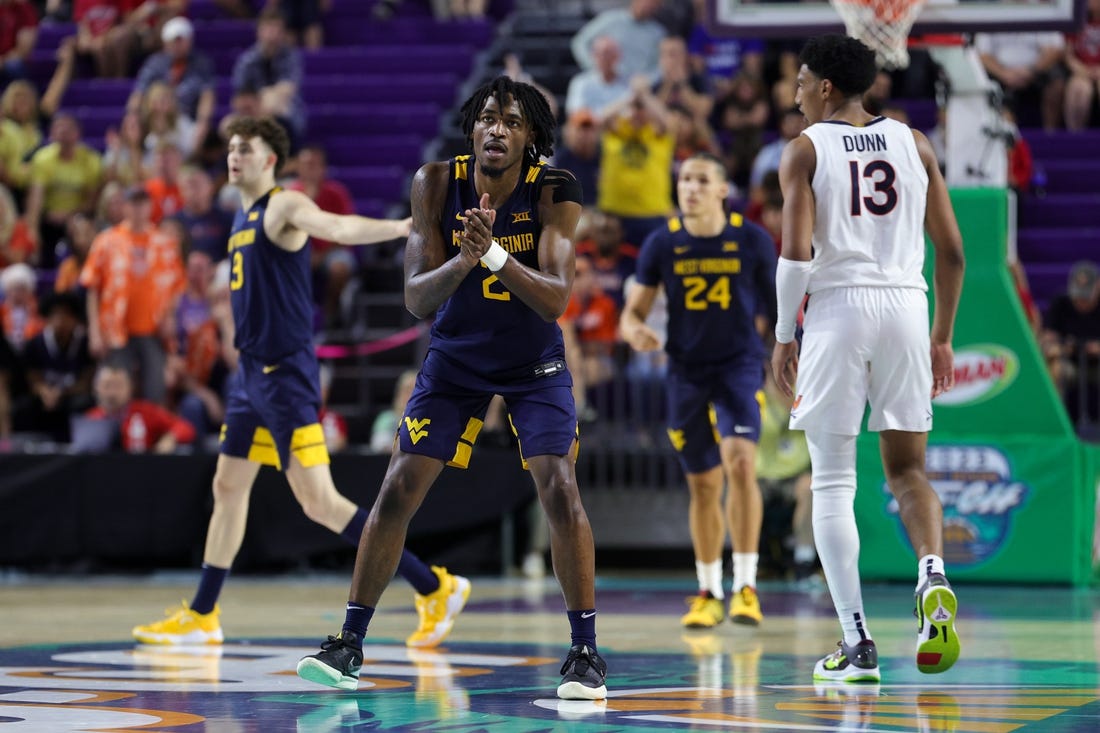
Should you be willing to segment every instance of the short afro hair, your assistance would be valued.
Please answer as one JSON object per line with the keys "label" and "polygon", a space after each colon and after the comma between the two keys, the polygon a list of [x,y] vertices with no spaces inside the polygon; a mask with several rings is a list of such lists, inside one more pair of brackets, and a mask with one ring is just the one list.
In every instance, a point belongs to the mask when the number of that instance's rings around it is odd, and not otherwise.
{"label": "short afro hair", "polygon": [[829,34],[812,38],[807,41],[800,54],[800,62],[821,79],[828,79],[837,90],[847,97],[863,95],[871,86],[878,71],[874,52],[859,40],[838,34]]}

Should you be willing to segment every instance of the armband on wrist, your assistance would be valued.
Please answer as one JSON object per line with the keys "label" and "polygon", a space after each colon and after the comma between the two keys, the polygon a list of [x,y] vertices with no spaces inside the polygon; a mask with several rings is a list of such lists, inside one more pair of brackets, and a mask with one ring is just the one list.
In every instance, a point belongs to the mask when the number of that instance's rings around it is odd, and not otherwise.
{"label": "armband on wrist", "polygon": [[493,239],[491,245],[488,250],[479,260],[492,272],[497,272],[504,266],[509,256],[507,251],[499,244],[497,240]]}

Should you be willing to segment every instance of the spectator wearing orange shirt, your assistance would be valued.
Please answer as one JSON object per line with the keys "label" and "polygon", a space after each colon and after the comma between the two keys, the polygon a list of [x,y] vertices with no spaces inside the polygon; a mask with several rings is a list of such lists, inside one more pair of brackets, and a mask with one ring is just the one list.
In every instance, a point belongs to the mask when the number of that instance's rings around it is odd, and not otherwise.
{"label": "spectator wearing orange shirt", "polygon": [[619,314],[613,299],[602,291],[596,278],[592,262],[587,256],[577,256],[575,265],[576,271],[572,295],[562,319],[573,323],[576,334],[576,340],[580,353],[580,363],[585,385],[590,389],[610,380],[614,374],[612,351],[616,340]]}
{"label": "spectator wearing orange shirt", "polygon": [[154,153],[152,177],[145,182],[145,188],[150,197],[152,205],[151,219],[154,225],[159,225],[164,218],[176,216],[183,207],[183,197],[180,186],[180,171],[182,164],[182,155],[179,147],[169,141],[160,141]]}
{"label": "spectator wearing orange shirt", "polygon": [[118,427],[121,449],[131,453],[173,453],[178,445],[191,443],[195,438],[195,429],[189,422],[161,406],[145,400],[134,399],[131,373],[124,365],[108,360],[97,370],[94,387],[97,405],[84,414],[86,418],[114,423]]}
{"label": "spectator wearing orange shirt", "polygon": [[176,302],[185,287],[178,242],[153,226],[151,219],[152,206],[147,191],[140,186],[127,190],[122,223],[96,236],[79,280],[87,289],[87,307],[90,351],[98,360],[107,357],[125,360],[136,367],[140,380],[142,397],[152,402],[163,403],[166,391],[164,375],[166,355],[164,341],[171,340]]}
{"label": "spectator wearing orange shirt", "polygon": [[54,283],[54,292],[77,292],[83,297],[84,290],[80,283],[80,275],[88,256],[93,241],[97,233],[93,220],[87,215],[78,213],[73,215],[69,220],[65,242],[68,253],[60,263]]}

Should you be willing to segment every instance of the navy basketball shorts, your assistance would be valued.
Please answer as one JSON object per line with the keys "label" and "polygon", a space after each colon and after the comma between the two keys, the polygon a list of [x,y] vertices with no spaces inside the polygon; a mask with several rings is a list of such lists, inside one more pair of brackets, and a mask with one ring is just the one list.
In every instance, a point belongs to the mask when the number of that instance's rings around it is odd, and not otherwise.
{"label": "navy basketball shorts", "polygon": [[552,376],[538,377],[496,384],[468,375],[462,378],[465,384],[457,384],[441,375],[456,373],[453,366],[430,352],[421,369],[398,429],[399,447],[404,452],[432,457],[459,468],[468,467],[473,447],[482,428],[487,409],[494,394],[500,394],[506,405],[512,429],[518,439],[520,453],[526,468],[526,459],[538,455],[571,456],[575,458],[578,434],[577,420],[570,375],[563,369]]}
{"label": "navy basketball shorts", "polygon": [[226,413],[220,439],[220,453],[242,458],[284,470],[291,455],[295,455],[304,467],[329,464],[329,457],[318,416],[320,405],[319,363],[310,347],[272,363],[262,361],[242,352],[238,369],[230,378],[226,403]]}
{"label": "navy basketball shorts", "polygon": [[687,370],[674,364],[670,366],[666,380],[668,407],[668,436],[686,473],[700,473],[708,471],[721,464],[719,445],[722,438],[734,437],[757,441],[760,433],[762,389],[764,380],[763,363],[755,359],[711,368]]}

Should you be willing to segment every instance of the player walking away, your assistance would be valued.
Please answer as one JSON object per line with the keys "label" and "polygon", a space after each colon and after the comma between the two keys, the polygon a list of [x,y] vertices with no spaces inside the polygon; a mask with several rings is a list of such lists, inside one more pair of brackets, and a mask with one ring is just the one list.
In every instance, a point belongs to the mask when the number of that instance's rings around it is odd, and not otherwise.
{"label": "player walking away", "polygon": [[[712,628],[725,618],[722,553],[727,527],[732,540],[734,578],[728,616],[736,623],[758,625],[763,617],[755,587],[762,516],[762,499],[755,472],[756,445],[761,427],[760,403],[766,350],[756,325],[758,312],[774,318],[775,248],[766,231],[736,214],[727,214],[723,206],[730,187],[723,163],[708,153],[697,153],[682,163],[676,186],[682,214],[651,234],[642,247],[636,271],[637,284],[628,295],[621,319],[622,337],[638,352],[661,348],[659,336],[644,323],[663,284],[668,296],[669,323],[666,350],[671,358],[667,377],[668,433],[686,475],[690,495],[689,520],[700,590],[680,622],[687,628]],[[722,502],[724,486],[728,488],[723,511]]]}
{"label": "player walking away", "polygon": [[606,666],[595,645],[594,542],[576,482],[577,419],[558,319],[567,306],[574,274],[574,233],[581,210],[581,190],[571,172],[550,167],[539,157],[551,155],[555,122],[544,97],[531,85],[500,77],[479,88],[462,108],[463,128],[474,154],[422,166],[412,185],[413,225],[405,256],[405,305],[420,318],[437,311],[428,350],[399,430],[399,443],[360,542],[342,633],[323,643],[321,652],[301,659],[297,671],[302,678],[342,689],[355,689],[362,660],[362,639],[388,578],[393,574],[412,514],[446,465],[466,467],[492,395],[503,396],[525,465],[530,471],[550,527],[553,565],[565,598],[571,630],[571,647],[562,668],[558,696],[564,699],[603,699]]}
{"label": "player walking away", "polygon": [[[240,363],[230,382],[219,455],[213,483],[214,507],[209,525],[200,584],[191,602],[171,611],[166,619],[132,629],[139,642],[153,644],[217,644],[223,641],[217,598],[244,537],[251,487],[262,464],[284,469],[291,489],[308,517],[357,545],[368,515],[335,490],[318,412],[320,408],[319,367],[312,344],[312,308],[308,242],[311,235],[346,244],[375,243],[408,236],[412,220],[378,220],[355,216],[338,216],[322,211],[304,194],[277,188],[274,177],[289,153],[286,131],[271,119],[240,118],[229,126],[228,166],[230,182],[239,188],[242,201],[229,238],[230,294]],[[397,569],[415,589],[420,626],[406,641],[412,647],[436,646],[449,632],[470,591],[469,581],[437,567],[430,568],[406,550]]]}
{"label": "player walking away", "polygon": [[[837,650],[816,663],[814,678],[841,681],[879,681],[878,655],[864,614],[858,569],[859,539],[855,521],[856,443],[866,403],[870,403],[869,430],[879,432],[884,472],[919,562],[915,604],[918,622],[917,665],[922,672],[941,672],[951,667],[961,651],[954,625],[957,603],[944,571],[942,506],[925,473],[926,436],[932,425],[931,398],[954,387],[952,335],[965,268],[961,237],[933,149],[923,134],[893,120],[868,114],[860,100],[876,75],[874,53],[857,40],[836,34],[811,39],[801,53],[796,102],[811,125],[785,148],[779,169],[784,198],[782,251],[777,270],[778,319],[772,365],[778,385],[790,395],[797,375],[790,425],[805,432],[812,460],[813,526],[817,549],[844,634]],[[929,335],[927,289],[923,274],[926,228],[935,247],[935,314]],[[800,360],[794,331],[798,310],[805,293],[810,293]]]}

